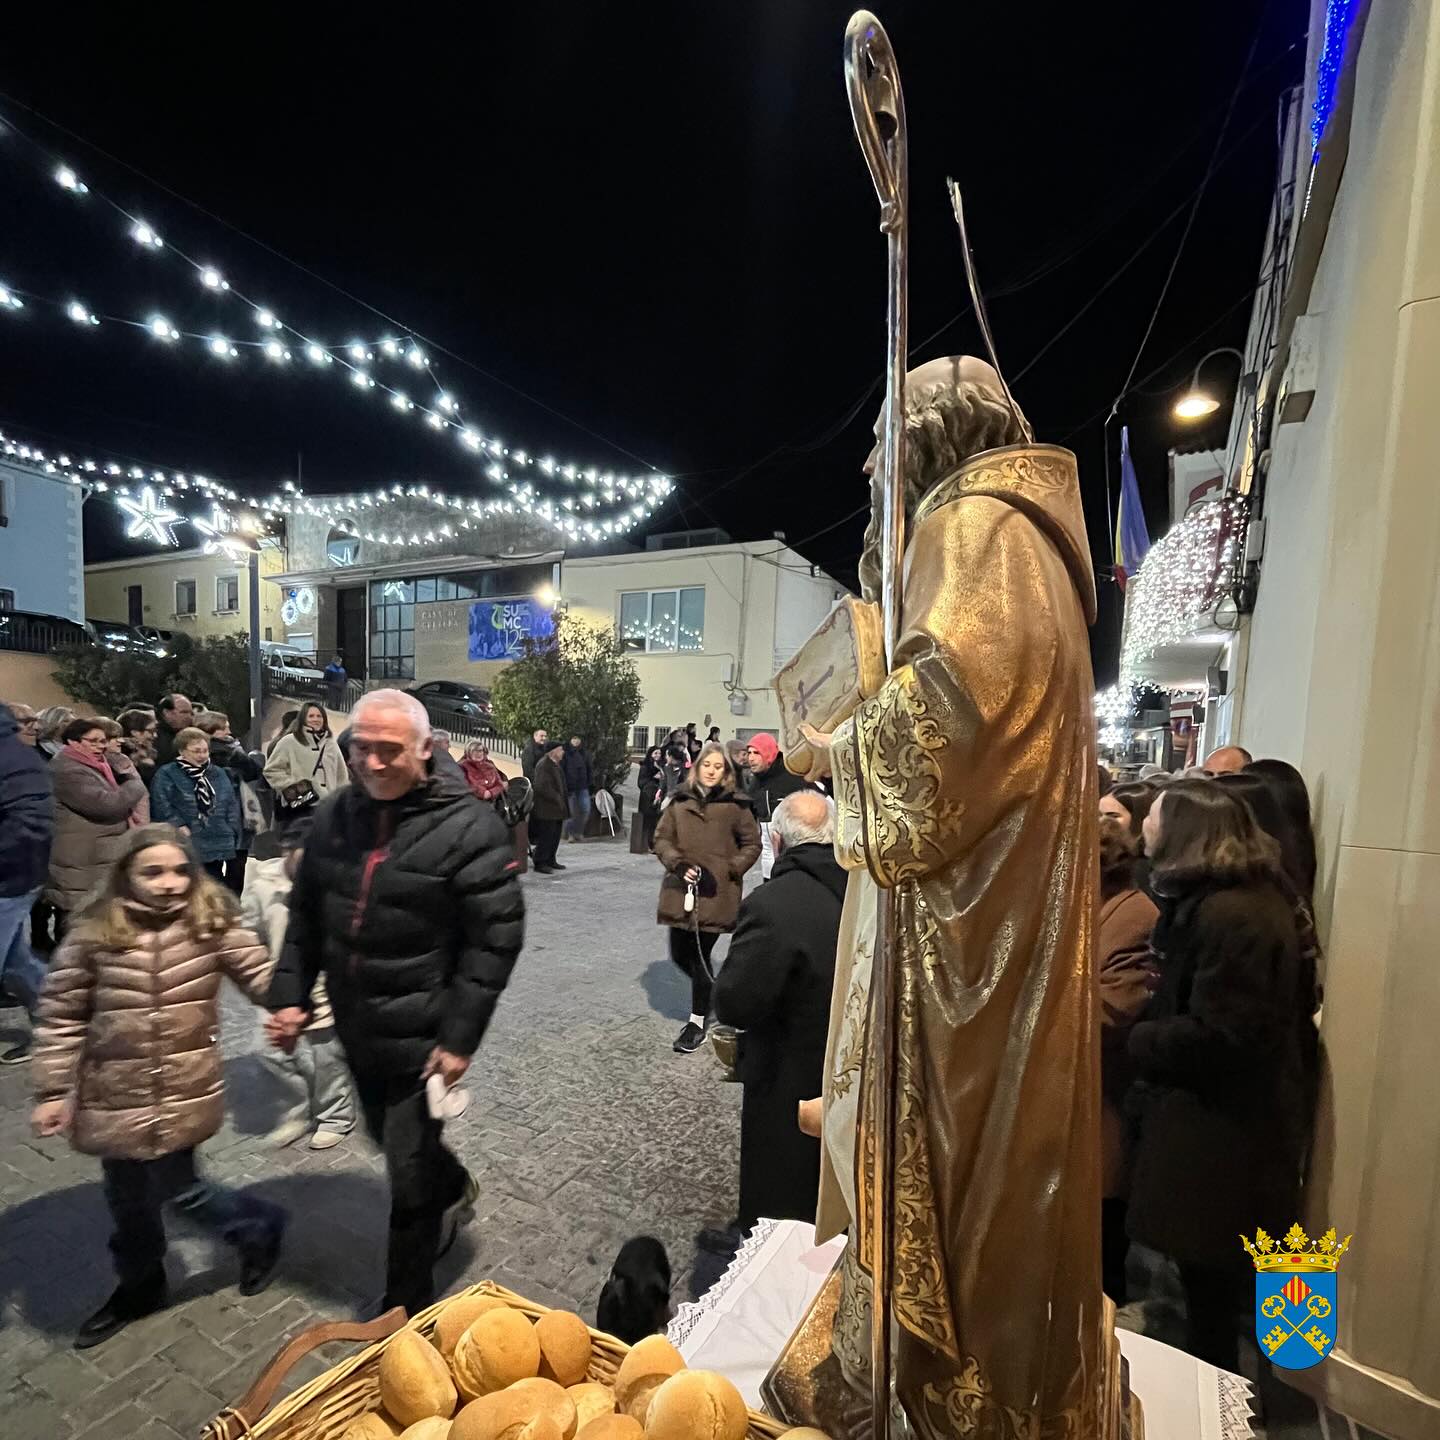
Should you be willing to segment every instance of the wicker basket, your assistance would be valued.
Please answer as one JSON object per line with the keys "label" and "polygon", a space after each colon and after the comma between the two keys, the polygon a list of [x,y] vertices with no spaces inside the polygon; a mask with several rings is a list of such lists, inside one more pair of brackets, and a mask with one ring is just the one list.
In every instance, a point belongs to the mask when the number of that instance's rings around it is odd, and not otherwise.
{"label": "wicker basket", "polygon": [[[407,1323],[401,1310],[395,1310],[368,1324],[322,1324],[297,1334],[280,1350],[245,1397],[213,1419],[203,1432],[203,1440],[339,1440],[348,1426],[366,1412],[380,1408],[378,1375],[379,1359],[391,1336],[407,1327],[430,1338],[440,1312],[455,1295],[424,1310]],[[291,1394],[267,1414],[267,1407],[291,1367],[318,1345],[341,1340],[368,1342],[363,1349]],[[591,1329],[593,1352],[587,1379],[613,1386],[618,1367],[630,1348],[612,1336]],[[534,1320],[548,1310],[490,1281],[456,1293],[460,1295],[493,1295]],[[768,1416],[750,1412],[749,1440],[776,1440],[786,1428]]]}

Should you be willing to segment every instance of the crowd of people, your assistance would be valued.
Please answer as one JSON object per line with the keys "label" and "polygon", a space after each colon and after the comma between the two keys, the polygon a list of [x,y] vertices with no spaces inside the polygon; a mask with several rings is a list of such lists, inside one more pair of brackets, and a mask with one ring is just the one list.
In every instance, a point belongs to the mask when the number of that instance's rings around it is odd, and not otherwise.
{"label": "crowd of people", "polygon": [[[223,1109],[216,1001],[224,975],[261,1007],[272,1066],[291,1094],[273,1143],[338,1146],[359,1122],[385,1155],[392,1205],[383,1303],[418,1308],[432,1299],[434,1259],[474,1198],[474,1182],[443,1142],[442,1126],[522,946],[524,917],[504,774],[477,741],[457,765],[414,697],[384,689],[364,696],[338,738],[318,703],[290,713],[265,751],[246,752],[224,716],[174,694],[109,718],[0,705],[0,956],[6,990],[34,1019],[35,1127],[101,1159],[118,1287],[79,1335],[89,1345],[165,1303],[163,1201],[214,1229],[240,1252],[242,1290],[263,1287],[276,1265],[285,1216],[203,1177],[194,1151],[219,1126]],[[1247,1279],[1234,1238],[1264,1218],[1298,1215],[1318,1082],[1319,949],[1314,922],[1316,851],[1306,782],[1292,766],[1227,747],[1181,777],[1150,770],[1116,785],[1101,771],[1096,972],[1101,1030],[1101,1243],[1104,1289],[1119,1306],[1128,1300],[1127,1255],[1136,1242],[1173,1259],[1185,1293],[1190,1350],[1233,1371]],[[641,844],[662,866],[657,919],[690,990],[690,1013],[673,1047],[682,1054],[731,1043],[742,1100],[738,1212],[727,1233],[742,1236],[761,1217],[813,1219],[819,1182],[818,1111],[845,876],[834,856],[835,806],[823,789],[791,774],[769,734],[727,744],[690,726],[648,751],[639,768]],[[528,822],[538,874],[557,873],[560,842],[583,838],[596,777],[581,737],[534,732],[521,762],[534,794]],[[14,1064],[32,1050],[21,1042],[2,1056]],[[716,943],[731,935],[724,965],[715,965]]]}

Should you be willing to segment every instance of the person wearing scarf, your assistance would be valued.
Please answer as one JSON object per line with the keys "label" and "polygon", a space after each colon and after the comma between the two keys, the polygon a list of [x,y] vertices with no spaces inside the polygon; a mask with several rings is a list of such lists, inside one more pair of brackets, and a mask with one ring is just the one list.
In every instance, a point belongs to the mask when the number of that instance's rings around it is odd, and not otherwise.
{"label": "person wearing scarf", "polygon": [[176,736],[176,760],[158,768],[151,790],[151,809],[154,820],[174,825],[183,835],[188,836],[206,872],[223,881],[226,862],[234,860],[241,843],[241,818],[238,796],[228,775],[209,760],[209,736],[197,727],[185,727]]}
{"label": "person wearing scarf", "polygon": [[286,832],[287,844],[297,844],[308,827],[319,802],[349,783],[350,775],[345,759],[329,729],[327,711],[320,704],[312,702],[303,706],[290,727],[274,745],[266,760],[264,778],[275,794],[277,802],[277,827]]}

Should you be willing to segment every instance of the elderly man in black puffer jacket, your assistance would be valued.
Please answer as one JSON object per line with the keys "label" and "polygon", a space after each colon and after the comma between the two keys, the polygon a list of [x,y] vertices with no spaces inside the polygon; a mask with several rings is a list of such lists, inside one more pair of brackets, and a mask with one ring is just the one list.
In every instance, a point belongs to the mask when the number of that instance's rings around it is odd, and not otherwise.
{"label": "elderly man in black puffer jacket", "polygon": [[312,986],[323,971],[339,1037],[347,1054],[369,1134],[384,1150],[392,1199],[384,1308],[400,1305],[413,1315],[433,1301],[433,1273],[445,1212],[474,1202],[475,1183],[442,1141],[442,1122],[431,1115],[425,1084],[435,1074],[450,1088],[465,1074],[523,944],[524,912],[512,842],[494,808],[477,801],[457,767],[431,755],[431,729],[423,705],[397,690],[367,693],[352,713],[349,761],[357,782],[325,800],[316,812],[292,892],[286,944],[269,990],[271,1040],[285,1048],[306,1022]]}

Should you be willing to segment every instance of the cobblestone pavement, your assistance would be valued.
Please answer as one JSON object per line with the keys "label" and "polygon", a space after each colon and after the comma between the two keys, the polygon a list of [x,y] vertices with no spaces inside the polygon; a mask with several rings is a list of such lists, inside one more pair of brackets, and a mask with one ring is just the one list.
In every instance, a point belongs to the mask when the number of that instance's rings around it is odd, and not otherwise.
{"label": "cobblestone pavement", "polygon": [[[682,1058],[670,1046],[689,1009],[688,983],[671,965],[653,914],[659,867],[614,841],[563,846],[564,875],[525,878],[529,915],[525,950],[470,1075],[471,1109],[446,1129],[450,1142],[481,1183],[478,1217],[440,1267],[442,1292],[489,1277],[540,1302],[578,1308],[589,1320],[613,1257],[625,1237],[646,1231],[664,1239],[676,1270],[676,1299],[686,1299],[696,1231],[728,1220],[736,1207],[739,1089],[722,1083],[709,1051]],[[262,1062],[257,1013],[227,986],[223,1014],[229,1107],[225,1127],[200,1152],[208,1173],[230,1184],[249,1186],[287,1207],[291,1220],[281,1272],[266,1293],[246,1300],[236,1292],[237,1266],[226,1249],[173,1223],[168,1269],[177,1304],[83,1355],[70,1348],[75,1327],[109,1292],[112,1282],[98,1163],[28,1132],[29,1075],[23,1066],[0,1071],[0,1432],[9,1440],[166,1440],[195,1434],[218,1410],[241,1395],[285,1336],[317,1320],[346,1317],[381,1290],[387,1202],[380,1158],[358,1132],[333,1151],[273,1150],[262,1138],[278,1119],[280,1093]],[[296,1384],[337,1362],[347,1348],[330,1346],[300,1366]]]}

